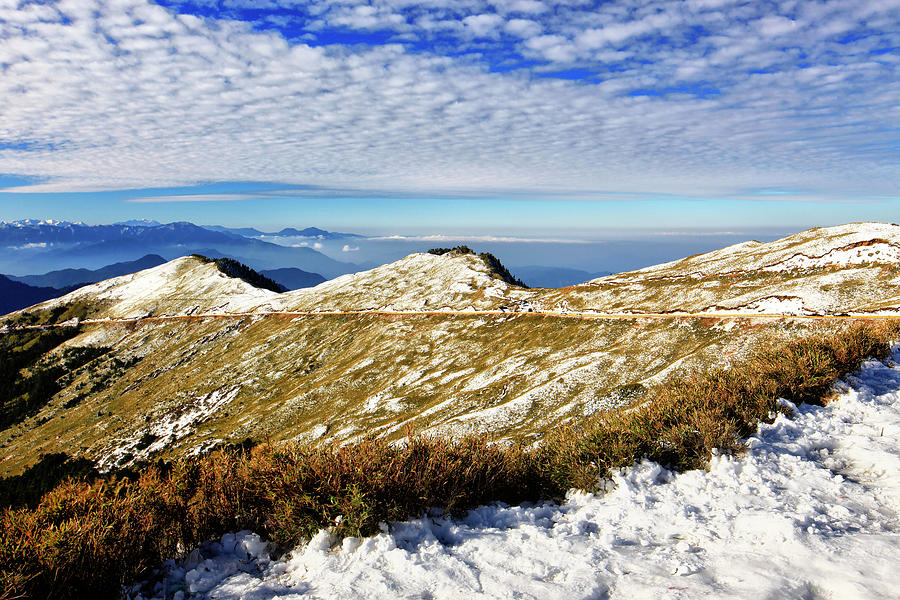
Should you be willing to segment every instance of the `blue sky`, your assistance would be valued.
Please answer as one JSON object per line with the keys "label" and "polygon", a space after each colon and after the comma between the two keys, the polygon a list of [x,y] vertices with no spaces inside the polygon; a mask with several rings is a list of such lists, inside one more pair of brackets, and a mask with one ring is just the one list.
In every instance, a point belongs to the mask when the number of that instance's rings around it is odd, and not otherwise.
{"label": "blue sky", "polygon": [[310,225],[368,232],[552,232],[710,230],[805,227],[861,220],[900,221],[900,1],[793,1],[667,0],[636,2],[440,0],[423,1],[219,0],[215,1],[79,0],[36,2],[0,1],[0,219],[57,218],[102,222],[134,218],[273,227]]}

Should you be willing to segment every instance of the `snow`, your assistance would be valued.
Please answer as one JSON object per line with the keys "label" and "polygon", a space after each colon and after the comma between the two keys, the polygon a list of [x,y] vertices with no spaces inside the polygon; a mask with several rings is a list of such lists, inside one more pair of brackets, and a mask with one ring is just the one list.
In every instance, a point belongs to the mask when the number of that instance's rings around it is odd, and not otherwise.
{"label": "snow", "polygon": [[429,310],[490,309],[511,294],[522,294],[522,290],[512,291],[508,285],[494,277],[483,260],[473,255],[447,255],[439,256],[426,253],[413,253],[400,260],[368,270],[341,276],[313,287],[286,292],[275,300],[281,310],[358,310],[378,307],[392,311]]}
{"label": "snow", "polygon": [[215,264],[202,262],[194,257],[182,257],[155,267],[85,286],[63,296],[37,305],[43,308],[50,308],[80,300],[110,303],[103,314],[113,318],[140,318],[148,315],[243,312],[252,310],[269,309],[279,294],[256,287],[239,279],[230,277],[219,271]]}
{"label": "snow", "polygon": [[[229,535],[196,551],[183,563],[168,562],[165,583],[157,583],[154,597],[271,599],[278,598],[815,598],[895,598],[900,585],[900,523],[900,367],[871,360],[846,383],[839,398],[825,407],[800,406],[790,419],[782,415],[749,439],[747,452],[742,457],[715,456],[707,469],[675,474],[647,461],[613,475],[605,495],[570,492],[564,505],[484,506],[455,521],[436,514],[400,523],[372,538],[335,540],[325,530],[281,560],[270,560],[265,543],[249,531]],[[900,362],[900,346],[892,358]]]}
{"label": "snow", "polygon": [[800,269],[822,268],[829,266],[837,266],[842,267],[872,263],[900,263],[900,249],[897,245],[881,242],[877,242],[869,245],[846,249],[842,248],[832,250],[820,256],[811,257],[804,254],[797,254],[786,260],[762,268],[761,271],[786,271]]}
{"label": "snow", "polygon": [[852,223],[834,227],[810,229],[769,243],[745,242],[703,254],[644,268],[637,271],[591,280],[596,284],[624,281],[637,276],[658,276],[698,278],[716,274],[730,274],[763,270],[768,271],[787,271],[828,266],[845,266],[870,263],[895,264],[900,261],[900,226],[883,223]]}
{"label": "snow", "polygon": [[804,299],[799,297],[794,296],[786,297],[771,296],[754,300],[746,305],[732,308],[725,308],[716,306],[708,308],[703,312],[711,314],[733,314],[738,315],[769,314],[792,315],[808,315],[813,313],[804,306]]}
{"label": "snow", "polygon": [[[235,398],[241,389],[240,384],[227,389],[215,390],[197,399],[193,399],[171,411],[158,416],[141,434],[147,433],[155,437],[153,441],[143,449],[139,448],[140,437],[118,441],[114,447],[97,463],[101,471],[105,471],[117,465],[123,466],[148,457],[191,433],[197,425],[216,413]],[[131,458],[124,460],[129,454]]]}

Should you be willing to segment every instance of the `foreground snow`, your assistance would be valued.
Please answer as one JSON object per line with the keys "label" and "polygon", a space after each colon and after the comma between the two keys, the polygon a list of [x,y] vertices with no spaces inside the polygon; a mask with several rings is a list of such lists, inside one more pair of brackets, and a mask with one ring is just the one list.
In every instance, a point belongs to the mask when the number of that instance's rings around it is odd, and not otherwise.
{"label": "foreground snow", "polygon": [[826,408],[799,406],[793,418],[779,417],[774,424],[762,426],[742,458],[715,457],[707,470],[673,474],[652,463],[642,463],[614,477],[614,488],[604,496],[572,492],[566,504],[525,507],[487,506],[475,510],[462,520],[426,518],[394,524],[391,531],[366,540],[348,539],[335,546],[326,531],[279,561],[270,561],[260,538],[251,533],[228,534],[220,542],[195,551],[185,563],[167,565],[168,579],[157,586],[156,597],[193,598],[578,598],[895,598],[900,585],[900,521],[900,367],[869,361],[857,376],[848,378],[846,391]]}

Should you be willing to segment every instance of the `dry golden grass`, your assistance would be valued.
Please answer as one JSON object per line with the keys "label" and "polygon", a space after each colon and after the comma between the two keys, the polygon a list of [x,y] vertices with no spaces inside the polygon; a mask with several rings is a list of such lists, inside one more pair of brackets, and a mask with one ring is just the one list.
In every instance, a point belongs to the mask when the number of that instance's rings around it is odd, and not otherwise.
{"label": "dry golden grass", "polygon": [[71,479],[47,494],[35,509],[7,509],[0,517],[0,598],[45,598],[116,597],[122,584],[143,576],[163,561],[230,530],[251,529],[284,546],[296,544],[326,526],[337,535],[363,536],[377,532],[379,523],[413,517],[434,506],[455,512],[496,500],[509,503],[559,497],[569,488],[591,489],[610,471],[645,457],[676,469],[702,468],[713,451],[738,452],[760,419],[768,419],[777,409],[776,399],[783,396],[798,402],[820,402],[837,378],[857,369],[866,357],[884,357],[900,331],[900,324],[855,325],[839,334],[761,349],[738,365],[668,382],[650,391],[637,407],[593,416],[551,432],[536,451],[519,444],[497,445],[484,436],[453,440],[414,436],[401,447],[376,438],[344,447],[265,445],[249,451],[218,451],[199,459],[187,459],[149,467],[134,479],[111,478],[90,483]]}

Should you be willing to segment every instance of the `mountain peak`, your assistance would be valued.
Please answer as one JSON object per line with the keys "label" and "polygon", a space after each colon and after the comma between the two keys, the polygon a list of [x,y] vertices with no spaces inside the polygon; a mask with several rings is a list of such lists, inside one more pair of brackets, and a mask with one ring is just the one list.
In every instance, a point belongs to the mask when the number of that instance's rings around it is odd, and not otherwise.
{"label": "mountain peak", "polygon": [[118,318],[136,318],[149,316],[182,315],[197,313],[242,312],[256,309],[278,296],[275,292],[257,287],[239,278],[226,275],[214,261],[197,256],[189,256],[176,259],[155,267],[88,285],[59,298],[40,304],[37,308],[48,308],[73,302],[88,302],[101,317]]}

